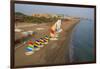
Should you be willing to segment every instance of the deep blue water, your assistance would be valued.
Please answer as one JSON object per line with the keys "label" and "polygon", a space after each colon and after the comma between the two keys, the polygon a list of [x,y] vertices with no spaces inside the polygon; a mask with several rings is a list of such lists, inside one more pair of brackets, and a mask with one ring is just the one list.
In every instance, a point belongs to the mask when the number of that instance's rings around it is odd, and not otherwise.
{"label": "deep blue water", "polygon": [[77,25],[73,31],[72,35],[72,39],[71,43],[73,47],[72,46],[73,51],[73,55],[72,56],[73,62],[89,62],[94,61],[94,46],[95,48],[94,43],[94,21],[92,20],[88,20],[82,19],[84,20],[81,19],[79,24],[77,24]]}

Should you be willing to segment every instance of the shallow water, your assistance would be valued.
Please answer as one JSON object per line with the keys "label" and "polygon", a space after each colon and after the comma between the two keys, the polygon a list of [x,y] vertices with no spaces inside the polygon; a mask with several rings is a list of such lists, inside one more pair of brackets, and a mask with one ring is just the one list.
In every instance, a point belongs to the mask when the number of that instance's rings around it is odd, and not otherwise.
{"label": "shallow water", "polygon": [[94,56],[95,58],[94,53],[94,46],[95,48],[94,43],[94,21],[92,20],[88,20],[82,19],[84,20],[81,19],[79,24],[77,25],[73,31],[71,45],[71,51],[70,51],[72,62],[90,62],[94,61]]}

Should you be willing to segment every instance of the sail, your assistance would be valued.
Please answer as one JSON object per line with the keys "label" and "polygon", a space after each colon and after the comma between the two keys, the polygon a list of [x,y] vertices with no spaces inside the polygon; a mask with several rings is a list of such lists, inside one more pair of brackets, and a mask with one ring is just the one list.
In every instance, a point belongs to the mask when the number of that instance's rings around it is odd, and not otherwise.
{"label": "sail", "polygon": [[58,20],[55,24],[51,26],[50,30],[50,34],[51,38],[56,38],[58,33],[60,33],[62,31],[61,26],[61,20]]}
{"label": "sail", "polygon": [[58,33],[62,31],[61,26],[61,20],[58,20],[56,23],[56,33]]}
{"label": "sail", "polygon": [[56,35],[56,23],[53,25],[52,26],[50,29],[50,35],[51,37],[55,37]]}

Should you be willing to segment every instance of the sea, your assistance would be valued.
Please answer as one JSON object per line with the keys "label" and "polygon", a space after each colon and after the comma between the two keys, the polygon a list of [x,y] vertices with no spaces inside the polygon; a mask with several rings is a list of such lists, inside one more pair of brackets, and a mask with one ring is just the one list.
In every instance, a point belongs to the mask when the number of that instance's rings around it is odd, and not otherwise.
{"label": "sea", "polygon": [[94,20],[90,19],[80,19],[80,22],[77,24],[72,33],[71,41],[70,48],[70,62],[74,63],[75,61],[75,63],[88,62],[93,62],[95,59],[95,52],[94,54],[95,50],[95,43],[93,42],[95,42],[94,38],[95,38],[94,34],[95,32],[94,27],[95,23],[94,25]]}

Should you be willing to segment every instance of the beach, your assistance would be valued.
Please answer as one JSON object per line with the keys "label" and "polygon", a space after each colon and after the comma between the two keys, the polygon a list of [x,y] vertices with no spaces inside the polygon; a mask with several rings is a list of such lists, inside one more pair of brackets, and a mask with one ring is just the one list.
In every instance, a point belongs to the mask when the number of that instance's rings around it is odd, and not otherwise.
{"label": "beach", "polygon": [[[26,54],[25,56],[26,49],[25,51],[26,45],[23,45],[16,48],[15,46],[15,67],[25,66],[29,66],[42,65],[53,65],[62,64],[66,64],[70,63],[70,55],[69,48],[70,50],[70,45],[69,45],[71,40],[71,36],[74,28],[79,22],[80,20],[77,18],[72,18],[74,19],[67,20],[63,20],[62,23],[61,27],[63,30],[59,35],[59,39],[57,40],[50,40],[48,44],[48,45],[45,46],[38,51],[33,54],[28,56]],[[15,27],[18,28],[23,29],[25,31],[31,30],[36,31],[38,32],[37,36],[36,34],[34,40],[35,40],[42,37],[44,34],[48,35],[50,34],[49,30],[52,23],[51,24],[47,24],[43,23],[45,24],[37,24],[39,25],[35,24],[33,24],[22,26],[24,25],[20,26],[22,25]]]}

